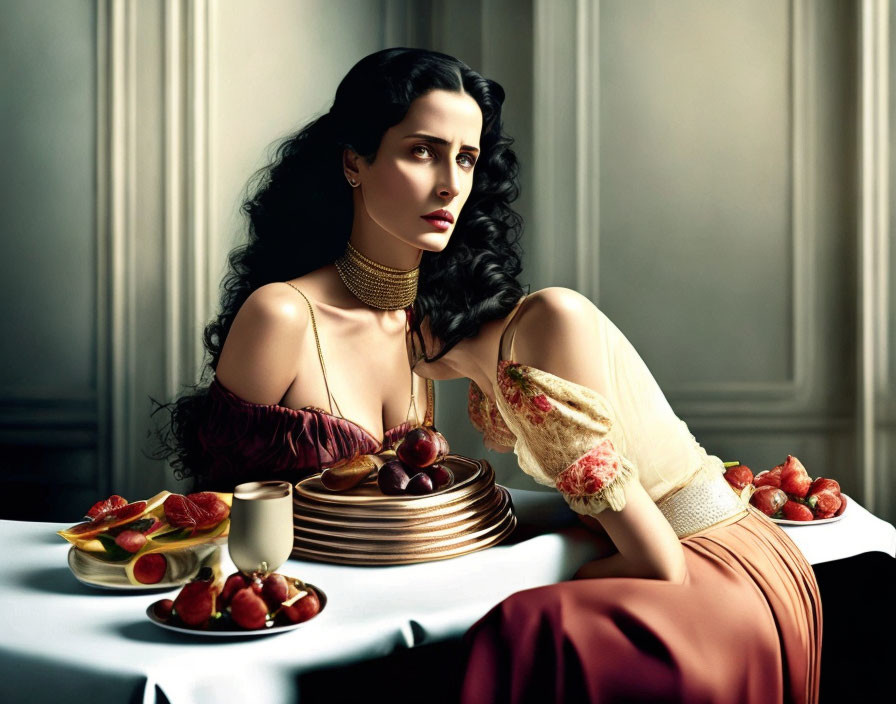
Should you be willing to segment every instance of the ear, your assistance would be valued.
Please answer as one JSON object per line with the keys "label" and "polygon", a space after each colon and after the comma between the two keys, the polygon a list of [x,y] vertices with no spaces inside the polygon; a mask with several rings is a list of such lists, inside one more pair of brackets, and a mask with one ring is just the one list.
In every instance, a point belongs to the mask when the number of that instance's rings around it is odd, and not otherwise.
{"label": "ear", "polygon": [[347,179],[354,179],[357,184],[360,180],[360,175],[358,165],[360,157],[355,151],[349,148],[345,148],[343,152],[343,170]]}

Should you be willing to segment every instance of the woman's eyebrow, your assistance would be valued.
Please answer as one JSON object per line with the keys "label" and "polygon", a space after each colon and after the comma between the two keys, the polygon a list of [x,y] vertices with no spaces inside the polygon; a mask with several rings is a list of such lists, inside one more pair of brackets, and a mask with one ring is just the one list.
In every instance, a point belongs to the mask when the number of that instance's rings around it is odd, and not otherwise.
{"label": "woman's eyebrow", "polygon": [[[444,139],[423,133],[413,133],[405,137],[405,139],[413,138],[420,139],[441,145],[447,146],[451,143]],[[467,151],[480,152],[479,148],[469,145],[462,145],[461,150]]]}

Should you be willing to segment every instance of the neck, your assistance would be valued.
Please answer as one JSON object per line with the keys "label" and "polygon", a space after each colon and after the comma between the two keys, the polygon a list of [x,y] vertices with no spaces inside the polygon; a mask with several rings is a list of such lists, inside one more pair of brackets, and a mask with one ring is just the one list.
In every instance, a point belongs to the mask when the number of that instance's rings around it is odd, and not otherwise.
{"label": "neck", "polygon": [[[483,391],[491,396],[494,392],[494,382],[496,375],[499,339],[505,323],[504,318],[482,324],[480,331],[475,337],[463,339],[455,345],[440,359],[431,363],[420,362],[414,370],[422,376],[439,380],[466,378],[473,380]],[[424,321],[423,330],[428,350],[437,350],[428,334],[427,321]]]}

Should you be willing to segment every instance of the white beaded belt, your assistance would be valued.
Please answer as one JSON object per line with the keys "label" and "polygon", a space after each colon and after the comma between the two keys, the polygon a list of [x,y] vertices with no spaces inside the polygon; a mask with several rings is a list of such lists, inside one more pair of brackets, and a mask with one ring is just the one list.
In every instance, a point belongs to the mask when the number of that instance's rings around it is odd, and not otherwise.
{"label": "white beaded belt", "polygon": [[685,537],[698,532],[739,514],[745,515],[749,513],[747,506],[732,489],[721,473],[704,482],[687,485],[662,502],[658,507],[667,519],[679,538]]}

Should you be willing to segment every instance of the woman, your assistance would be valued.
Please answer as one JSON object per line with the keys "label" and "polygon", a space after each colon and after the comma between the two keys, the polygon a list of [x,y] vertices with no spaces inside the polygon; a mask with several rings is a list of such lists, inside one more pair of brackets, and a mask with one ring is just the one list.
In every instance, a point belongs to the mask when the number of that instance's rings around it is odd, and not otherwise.
{"label": "woman", "polygon": [[[464,692],[467,702],[666,699],[680,701],[815,701],[821,614],[813,576],[801,555],[777,527],[744,507],[721,481],[717,459],[707,456],[668,407],[655,383],[626,340],[585,298],[565,289],[547,289],[525,297],[518,282],[520,218],[508,206],[517,195],[516,160],[501,129],[502,89],[451,57],[419,50],[392,49],[361,60],[341,82],[331,111],[286,143],[246,208],[251,220],[250,245],[233,255],[221,314],[205,335],[216,377],[208,388],[173,405],[178,469],[204,485],[224,488],[253,477],[301,476],[359,453],[383,449],[421,415],[431,423],[432,402],[418,404],[424,385],[414,372],[431,379],[463,376],[471,379],[471,418],[494,446],[513,447],[525,471],[562,491],[575,511],[598,520],[619,552],[581,568],[580,580],[513,595],[474,626]],[[324,410],[335,396],[344,400],[344,417]],[[435,353],[418,357],[413,340]],[[411,384],[403,386],[410,346]]]}
{"label": "woman", "polygon": [[[340,82],[331,110],[280,145],[275,162],[261,173],[257,190],[243,207],[250,220],[249,241],[230,256],[230,271],[223,284],[222,311],[205,331],[212,383],[170,404],[171,427],[162,456],[170,459],[179,477],[191,477],[195,487],[229,490],[238,482],[273,477],[294,480],[357,455],[386,449],[415,423],[433,424],[433,384],[412,373],[408,330],[413,311],[427,316],[442,339],[455,340],[474,334],[482,322],[508,314],[524,291],[516,279],[521,267],[518,245],[520,218],[508,205],[517,195],[517,162],[501,124],[502,88],[450,56],[421,50],[389,49],[361,59]],[[467,297],[457,301],[444,293],[451,286],[463,287]]]}
{"label": "woman", "polygon": [[[469,413],[472,422],[493,446],[516,451],[521,468],[539,482],[557,488],[586,523],[601,526],[617,550],[582,567],[573,581],[517,593],[491,610],[465,637],[469,648],[463,691],[464,703],[662,701],[709,702],[815,702],[818,696],[821,648],[821,603],[813,571],[787,535],[761,513],[742,503],[723,478],[721,460],[708,455],[674,414],[649,371],[623,334],[583,296],[564,288],[548,288],[525,296],[509,316],[484,326],[478,336],[460,342],[431,362],[421,362],[414,369],[434,378],[470,377]],[[423,320],[420,336],[428,349],[440,345]]]}

